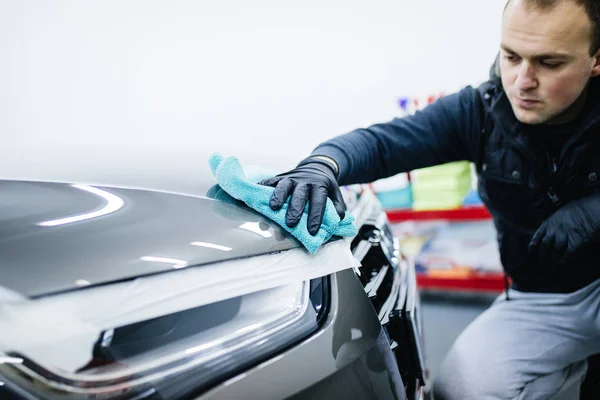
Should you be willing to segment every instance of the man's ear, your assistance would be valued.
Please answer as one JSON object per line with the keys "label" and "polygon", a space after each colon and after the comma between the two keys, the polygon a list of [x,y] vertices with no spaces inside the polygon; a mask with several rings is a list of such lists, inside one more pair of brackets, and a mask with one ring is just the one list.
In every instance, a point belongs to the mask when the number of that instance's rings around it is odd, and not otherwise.
{"label": "man's ear", "polygon": [[594,56],[594,61],[595,61],[591,74],[592,77],[595,77],[600,76],[600,49],[598,49],[598,50]]}

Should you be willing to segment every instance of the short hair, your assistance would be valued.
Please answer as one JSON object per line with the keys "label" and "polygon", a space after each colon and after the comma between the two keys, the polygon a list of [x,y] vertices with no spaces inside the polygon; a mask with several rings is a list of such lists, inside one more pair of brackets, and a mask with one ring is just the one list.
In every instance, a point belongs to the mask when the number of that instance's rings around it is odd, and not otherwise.
{"label": "short hair", "polygon": [[[593,32],[591,43],[590,53],[593,57],[600,49],[600,0],[568,0],[574,2],[579,5],[584,7],[589,18],[592,24]],[[536,8],[543,11],[552,9],[556,4],[563,0],[525,0],[526,5]],[[510,4],[511,0],[507,0],[506,8]]]}

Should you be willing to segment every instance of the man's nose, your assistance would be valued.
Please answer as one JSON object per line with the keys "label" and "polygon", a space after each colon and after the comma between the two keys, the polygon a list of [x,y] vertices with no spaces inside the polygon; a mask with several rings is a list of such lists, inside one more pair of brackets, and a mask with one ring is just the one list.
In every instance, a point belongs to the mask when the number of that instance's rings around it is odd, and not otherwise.
{"label": "man's nose", "polygon": [[521,91],[525,91],[537,88],[538,84],[534,69],[529,62],[522,62],[520,66],[517,78],[516,83],[517,88]]}

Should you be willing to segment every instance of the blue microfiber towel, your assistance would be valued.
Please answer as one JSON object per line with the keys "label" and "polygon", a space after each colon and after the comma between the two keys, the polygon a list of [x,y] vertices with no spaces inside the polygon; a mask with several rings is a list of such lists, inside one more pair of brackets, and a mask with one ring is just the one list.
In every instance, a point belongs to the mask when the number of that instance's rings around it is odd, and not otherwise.
{"label": "blue microfiber towel", "polygon": [[252,208],[275,222],[299,240],[311,254],[315,254],[319,247],[333,236],[342,236],[351,237],[357,235],[357,230],[354,224],[354,219],[348,212],[341,221],[330,199],[328,199],[322,224],[315,236],[310,235],[307,228],[308,204],[299,222],[294,228],[287,227],[285,220],[288,205],[287,201],[280,210],[275,211],[270,208],[269,204],[274,188],[257,184],[260,180],[273,176],[264,170],[256,170],[252,179],[247,177],[237,157],[225,157],[215,152],[209,159],[209,165],[220,187],[231,196],[245,203]]}

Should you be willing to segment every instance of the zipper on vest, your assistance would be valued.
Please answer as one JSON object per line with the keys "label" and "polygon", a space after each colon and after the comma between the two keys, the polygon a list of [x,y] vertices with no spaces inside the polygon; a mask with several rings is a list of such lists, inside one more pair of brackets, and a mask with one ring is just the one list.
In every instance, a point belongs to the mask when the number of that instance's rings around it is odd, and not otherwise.
{"label": "zipper on vest", "polygon": [[552,202],[555,207],[558,208],[562,205],[562,202],[556,193],[555,188],[554,190],[555,178],[554,180],[557,170],[557,161],[556,157],[550,155],[549,151],[546,148],[546,155],[548,162],[549,171],[551,183],[547,192],[547,196]]}
{"label": "zipper on vest", "polygon": [[562,202],[555,192],[554,188],[551,186],[548,190],[547,195],[550,199],[554,205],[554,206],[558,208],[559,207],[562,205]]}

